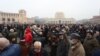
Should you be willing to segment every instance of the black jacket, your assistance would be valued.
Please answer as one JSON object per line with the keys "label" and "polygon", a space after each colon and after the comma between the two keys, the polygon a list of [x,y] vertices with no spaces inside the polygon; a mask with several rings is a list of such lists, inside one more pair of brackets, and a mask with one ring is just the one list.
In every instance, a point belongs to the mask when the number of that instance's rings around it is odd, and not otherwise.
{"label": "black jacket", "polygon": [[[35,49],[31,49],[29,53],[29,56],[37,56],[35,54],[37,53],[33,50]],[[48,56],[47,52],[46,51],[42,49],[41,52],[41,56]]]}

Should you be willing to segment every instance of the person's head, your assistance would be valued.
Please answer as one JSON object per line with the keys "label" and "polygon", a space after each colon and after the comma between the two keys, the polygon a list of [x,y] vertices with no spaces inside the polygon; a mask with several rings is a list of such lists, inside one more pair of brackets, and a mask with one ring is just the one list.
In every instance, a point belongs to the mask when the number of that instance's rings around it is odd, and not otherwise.
{"label": "person's head", "polygon": [[59,30],[59,27],[54,28],[57,30]]}
{"label": "person's head", "polygon": [[59,34],[59,39],[64,39],[64,34],[65,33],[61,32]]}
{"label": "person's head", "polygon": [[34,44],[34,51],[38,53],[39,52],[40,52],[42,47],[42,43],[39,41],[35,41]]}
{"label": "person's head", "polygon": [[75,44],[79,42],[80,40],[80,35],[76,33],[72,33],[70,36],[70,42],[71,44]]}
{"label": "person's head", "polygon": [[88,38],[92,38],[93,36],[93,31],[91,30],[87,30],[86,38],[87,37]]}
{"label": "person's head", "polygon": [[100,32],[98,31],[96,31],[95,33],[98,37],[100,34]]}
{"label": "person's head", "polygon": [[61,35],[60,34],[59,39],[63,39],[62,40],[65,38],[63,37],[65,36]]}
{"label": "person's head", "polygon": [[10,29],[10,32],[14,32],[14,29]]}
{"label": "person's head", "polygon": [[9,46],[10,45],[10,41],[5,38],[0,38],[0,51]]}
{"label": "person's head", "polygon": [[4,28],[5,29],[7,29],[6,25]]}
{"label": "person's head", "polygon": [[61,32],[66,33],[66,30],[64,29],[61,30],[63,31]]}
{"label": "person's head", "polygon": [[79,26],[79,29],[82,29],[82,26]]}
{"label": "person's head", "polygon": [[37,25],[33,25],[32,28],[33,29],[37,29]]}
{"label": "person's head", "polygon": [[32,32],[31,31],[30,27],[27,27],[25,30],[25,34]]}

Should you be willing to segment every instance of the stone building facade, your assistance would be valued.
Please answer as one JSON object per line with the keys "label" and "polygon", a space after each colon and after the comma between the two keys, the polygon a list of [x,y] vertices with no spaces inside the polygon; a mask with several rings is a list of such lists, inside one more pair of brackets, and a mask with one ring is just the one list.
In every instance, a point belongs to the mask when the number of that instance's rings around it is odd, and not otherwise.
{"label": "stone building facade", "polygon": [[73,18],[66,18],[63,12],[57,12],[56,11],[55,16],[54,18],[47,18],[46,20],[46,24],[75,24],[76,22],[77,21]]}
{"label": "stone building facade", "polygon": [[5,22],[5,24],[16,23],[21,23],[22,24],[27,23],[26,11],[24,10],[19,10],[19,12],[17,13],[12,13],[4,12],[0,12],[0,24],[4,24]]}

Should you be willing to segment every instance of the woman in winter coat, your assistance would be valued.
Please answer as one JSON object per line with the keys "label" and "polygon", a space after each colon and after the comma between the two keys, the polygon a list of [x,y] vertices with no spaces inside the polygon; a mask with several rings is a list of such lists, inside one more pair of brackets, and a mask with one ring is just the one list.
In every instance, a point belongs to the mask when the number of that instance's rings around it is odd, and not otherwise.
{"label": "woman in winter coat", "polygon": [[25,34],[24,35],[25,39],[25,43],[28,47],[29,46],[32,44],[32,35],[31,30],[28,26],[25,30]]}

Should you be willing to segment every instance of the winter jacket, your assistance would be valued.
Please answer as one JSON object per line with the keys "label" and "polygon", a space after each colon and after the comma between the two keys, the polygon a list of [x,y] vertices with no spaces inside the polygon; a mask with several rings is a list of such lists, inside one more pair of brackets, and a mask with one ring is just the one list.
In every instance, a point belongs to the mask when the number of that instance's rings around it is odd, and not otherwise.
{"label": "winter jacket", "polygon": [[30,28],[26,28],[24,38],[25,36],[25,43],[30,44],[32,43],[32,38],[33,40],[31,30]]}
{"label": "winter jacket", "polygon": [[90,39],[86,38],[83,44],[84,48],[85,48],[86,56],[91,56],[92,55],[92,51],[97,48],[99,48],[99,44],[96,38],[92,38]]}
{"label": "winter jacket", "polygon": [[17,44],[11,44],[11,45],[7,47],[3,50],[0,52],[0,56],[21,56],[21,49],[19,45]]}
{"label": "winter jacket", "polygon": [[98,48],[94,50],[93,49],[92,56],[100,56],[100,48]]}
{"label": "winter jacket", "polygon": [[9,34],[9,38],[12,44],[13,42],[14,44],[17,43],[17,32],[10,32]]}
{"label": "winter jacket", "polygon": [[85,56],[85,51],[82,44],[81,43],[77,43],[76,45],[70,47],[69,51],[68,56]]}
{"label": "winter jacket", "polygon": [[60,40],[57,47],[57,56],[68,56],[69,45],[68,41],[66,45],[66,42],[64,40]]}
{"label": "winter jacket", "polygon": [[29,53],[29,56],[48,56],[47,52],[46,51],[42,49],[40,53],[37,53],[33,50],[35,49],[31,49]]}

